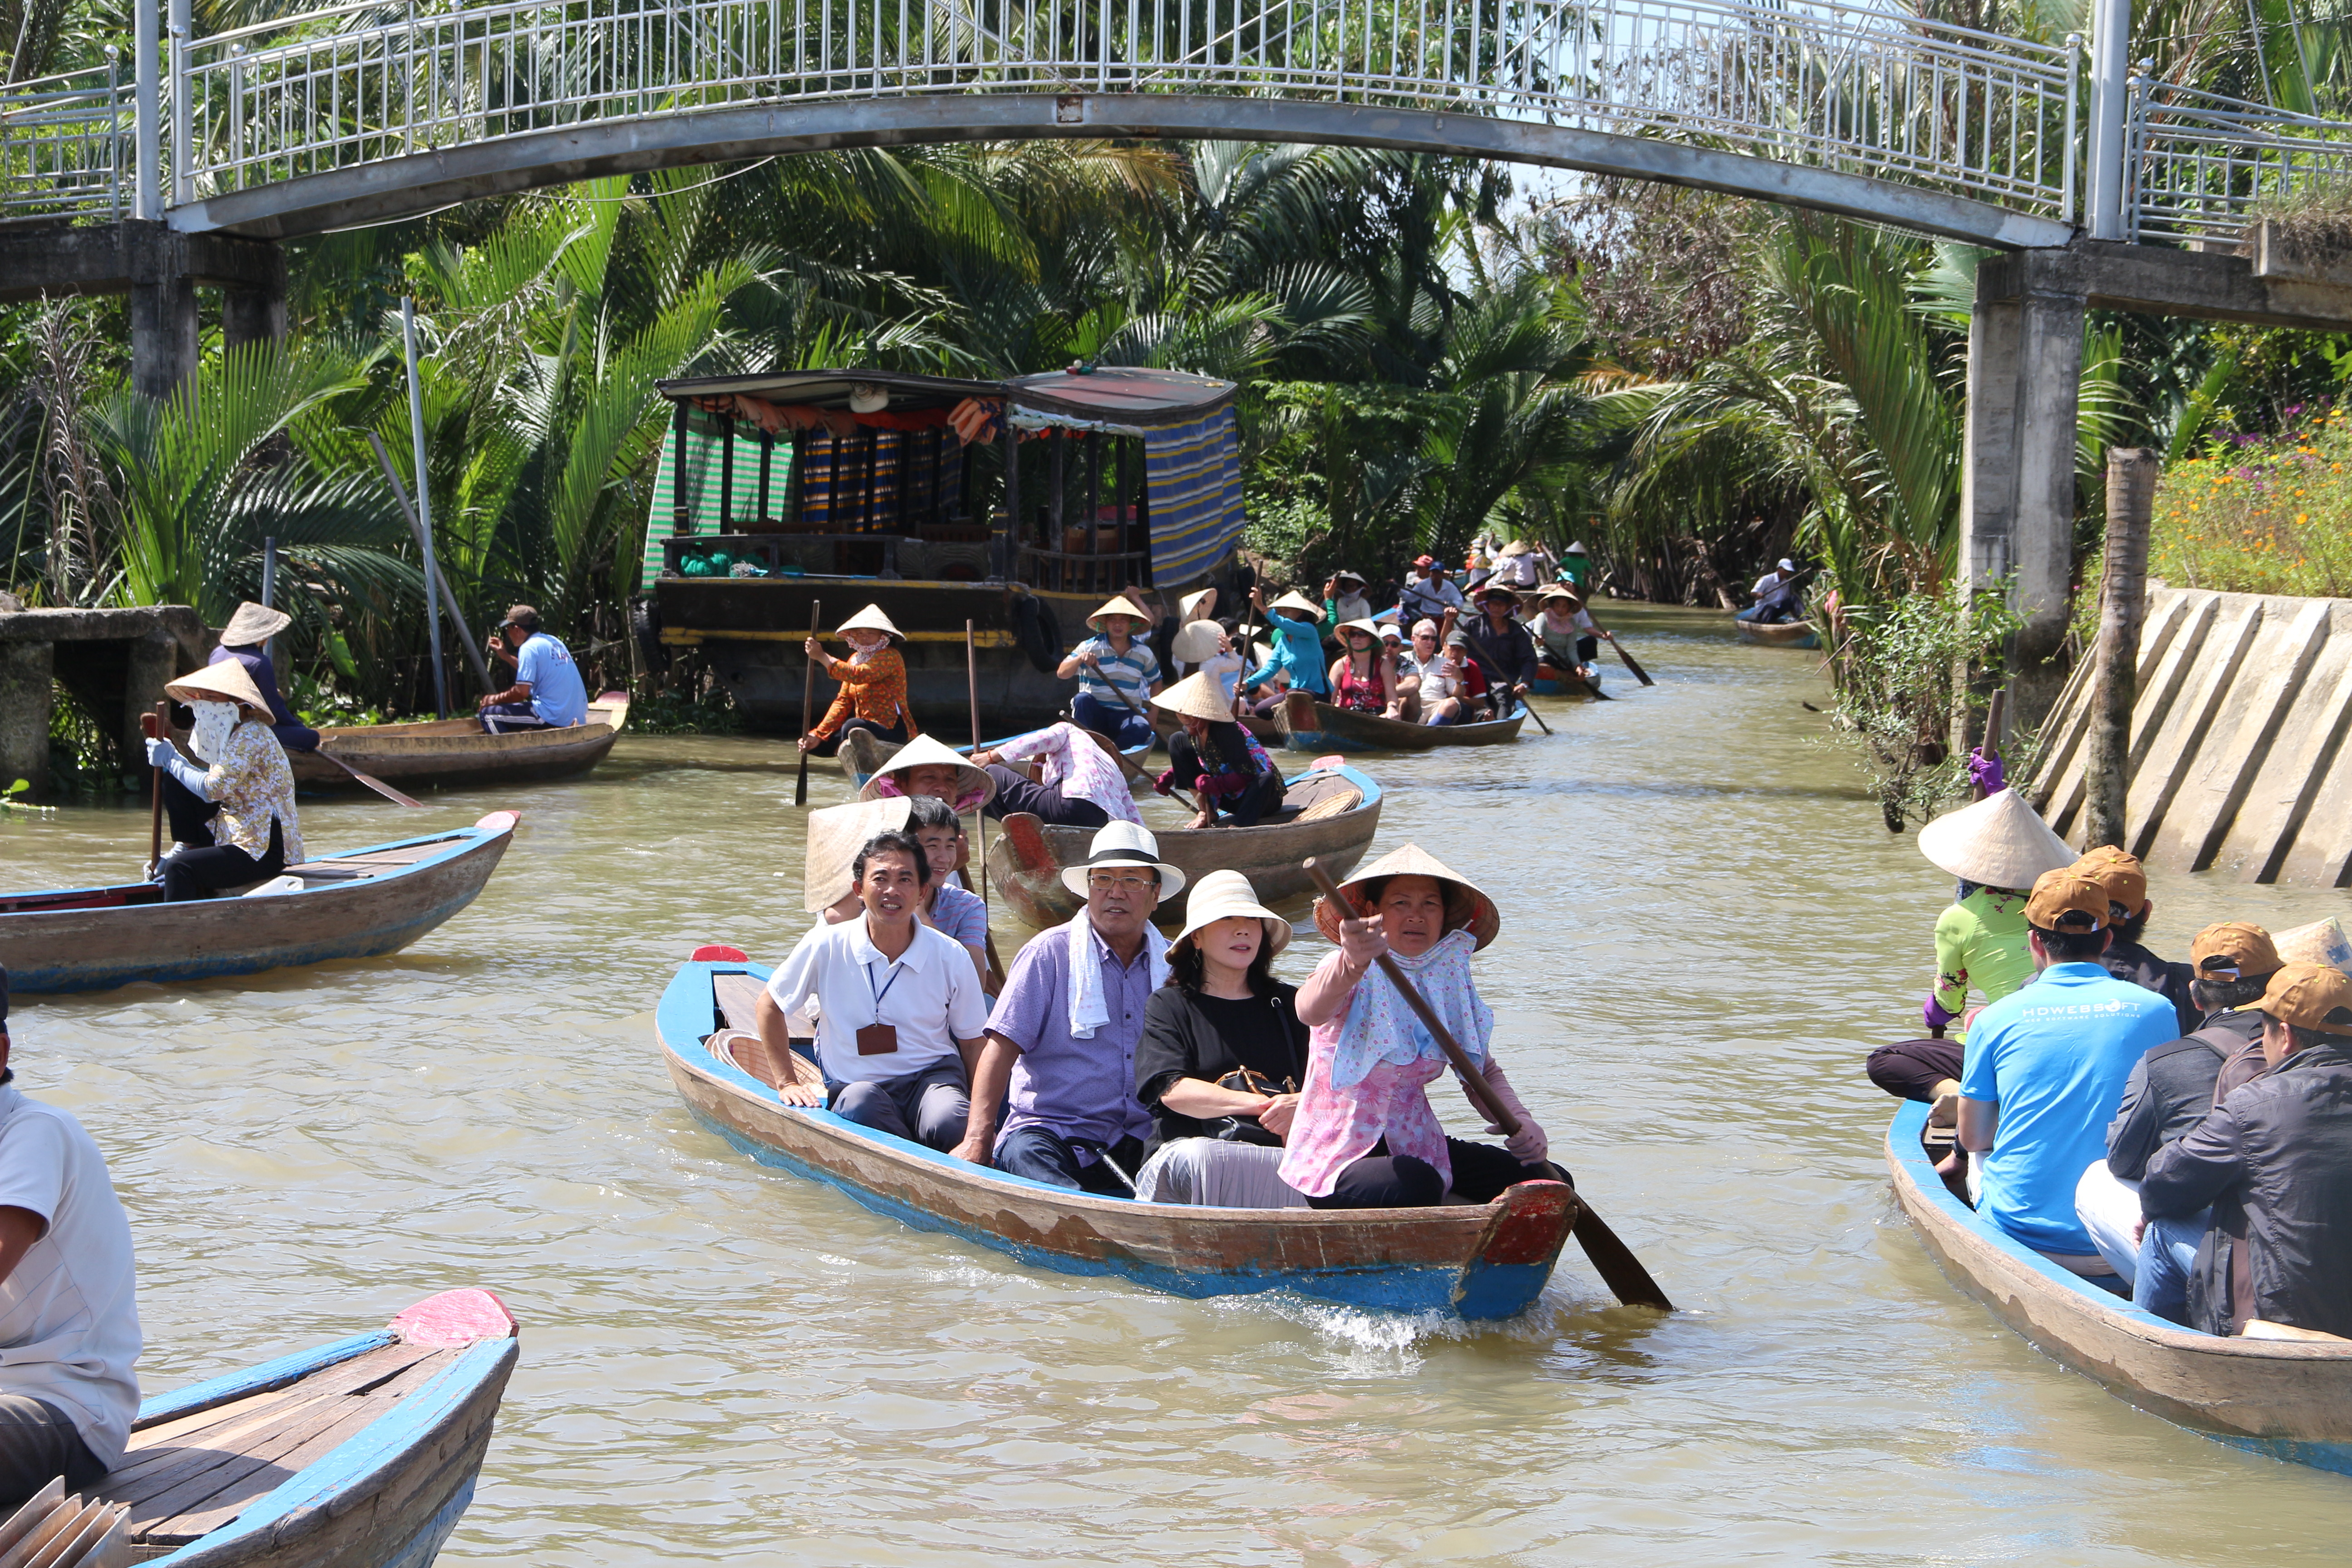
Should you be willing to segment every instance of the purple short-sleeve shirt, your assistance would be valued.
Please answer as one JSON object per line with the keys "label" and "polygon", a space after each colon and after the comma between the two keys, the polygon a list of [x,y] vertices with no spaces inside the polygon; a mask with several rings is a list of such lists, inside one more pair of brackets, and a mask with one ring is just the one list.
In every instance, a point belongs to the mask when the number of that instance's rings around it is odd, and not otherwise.
{"label": "purple short-sleeve shirt", "polygon": [[[1104,994],[1109,1005],[1109,1021],[1090,1038],[1078,1039],[1068,1032],[1069,941],[1060,929],[1032,939],[1016,957],[987,1024],[990,1032],[1002,1036],[1022,1050],[1011,1075],[1003,1131],[1034,1125],[1064,1136],[1104,1144],[1149,1136],[1152,1123],[1136,1094],[1135,1059],[1151,988],[1149,952],[1139,950],[1133,963],[1123,964],[1088,925],[1087,946],[1103,969]],[[1092,1152],[1080,1151],[1082,1163],[1092,1163]]]}

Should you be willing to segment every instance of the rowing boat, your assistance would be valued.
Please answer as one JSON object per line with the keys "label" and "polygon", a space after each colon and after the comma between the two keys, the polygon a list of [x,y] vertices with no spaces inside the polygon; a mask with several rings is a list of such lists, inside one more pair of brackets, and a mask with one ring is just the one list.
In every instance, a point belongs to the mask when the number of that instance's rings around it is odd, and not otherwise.
{"label": "rowing boat", "polygon": [[1290,692],[1281,710],[1285,721],[1286,742],[1290,749],[1307,752],[1423,751],[1443,747],[1492,745],[1517,740],[1526,718],[1524,710],[1507,719],[1470,724],[1424,725],[1344,710],[1316,700],[1310,693]]}
{"label": "rowing boat", "polygon": [[[589,704],[589,721],[582,725],[488,735],[472,717],[320,730],[320,749],[369,774],[405,787],[536,782],[574,775],[593,769],[609,753],[626,721],[631,699],[625,691],[611,691]],[[297,787],[310,792],[359,787],[350,773],[326,758],[306,752],[288,752]]]}
{"label": "rowing boat", "polygon": [[2137,1308],[2042,1258],[1967,1207],[1937,1177],[1922,1143],[1928,1107],[1907,1101],[1896,1113],[1887,1134],[1886,1153],[1896,1197],[1930,1253],[1948,1277],[2042,1352],[2129,1403],[2210,1438],[2274,1458],[2352,1474],[2352,1344],[2216,1337],[2185,1329]]}
{"label": "rowing boat", "polygon": [[341,959],[381,956],[405,947],[456,915],[476,898],[510,844],[519,814],[501,810],[484,816],[473,826],[375,846],[289,866],[284,877],[235,896],[166,903],[157,884],[145,883],[0,895],[0,960],[15,990],[29,993],[104,989],[137,981],[178,982]]}
{"label": "rowing boat", "polygon": [[1745,621],[1734,621],[1740,635],[1747,641],[1771,646],[1814,648],[1819,647],[1817,631],[1810,623],[1801,621],[1775,624],[1760,624]]}
{"label": "rowing boat", "polygon": [[696,960],[680,968],[657,1006],[656,1031],[674,1085],[698,1120],[752,1160],[834,1186],[864,1206],[920,1230],[954,1236],[1004,1252],[1025,1264],[1075,1275],[1114,1276],[1188,1298],[1280,1291],[1369,1310],[1490,1321],[1516,1316],[1533,1303],[1548,1280],[1578,1209],[1567,1185],[1541,1182],[1513,1186],[1489,1205],[1387,1210],[1239,1209],[1144,1203],[1061,1189],[971,1164],[819,1110],[783,1106],[773,1089],[738,1064],[728,1044],[733,1029],[749,1027],[751,1005],[769,971],[744,962]]}
{"label": "rowing boat", "polygon": [[420,1568],[431,1563],[471,1500],[504,1389],[520,1355],[515,1322],[495,1295],[460,1289],[418,1301],[381,1329],[226,1374],[142,1403],[123,1460],[72,1506],[126,1512],[113,1527],[126,1537],[112,1562],[143,1561],[200,1568]]}
{"label": "rowing boat", "polygon": [[1539,665],[1537,677],[1528,684],[1532,694],[1586,700],[1596,700],[1601,694],[1598,671],[1591,680],[1546,663]]}
{"label": "rowing boat", "polygon": [[[1184,871],[1188,888],[1157,906],[1155,920],[1181,921],[1191,884],[1211,870],[1234,869],[1244,873],[1260,901],[1273,903],[1304,895],[1313,885],[1300,866],[1309,856],[1340,877],[1361,858],[1375,835],[1384,796],[1377,782],[1351,767],[1333,764],[1287,780],[1282,812],[1257,826],[1163,830],[1154,834],[1162,859]],[[1049,826],[1028,813],[1010,813],[988,847],[987,867],[992,885],[1021,919],[1034,926],[1055,926],[1071,918],[1084,902],[1060,880],[1064,868],[1086,863],[1096,829]]]}
{"label": "rowing boat", "polygon": [[[903,743],[882,741],[866,730],[852,730],[843,736],[835,754],[839,767],[854,790],[861,790],[876,772],[900,750]],[[1154,742],[1150,741],[1124,749],[1119,754],[1128,763],[1130,774],[1139,771]],[[970,744],[953,747],[959,754],[969,756],[974,749]],[[1007,743],[1003,741],[984,742],[982,749],[992,750]]]}

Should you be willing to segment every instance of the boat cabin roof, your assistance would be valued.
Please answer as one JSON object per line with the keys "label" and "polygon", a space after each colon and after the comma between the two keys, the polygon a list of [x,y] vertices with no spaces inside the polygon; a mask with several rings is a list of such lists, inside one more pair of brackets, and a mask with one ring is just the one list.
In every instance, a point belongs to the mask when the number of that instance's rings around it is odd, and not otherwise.
{"label": "boat cabin roof", "polygon": [[951,408],[968,399],[1010,402],[1018,425],[1101,426],[1136,430],[1184,423],[1227,405],[1237,393],[1236,384],[1213,377],[1139,367],[1076,366],[998,381],[978,381],[877,371],[834,369],[679,379],[656,384],[661,394],[676,402],[732,395],[782,405],[847,410],[854,387],[873,384],[888,394],[890,413]]}

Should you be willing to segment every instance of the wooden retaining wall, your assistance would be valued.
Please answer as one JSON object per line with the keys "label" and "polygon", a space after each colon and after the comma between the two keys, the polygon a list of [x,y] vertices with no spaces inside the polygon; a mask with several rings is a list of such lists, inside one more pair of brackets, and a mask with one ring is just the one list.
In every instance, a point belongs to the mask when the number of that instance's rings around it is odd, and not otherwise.
{"label": "wooden retaining wall", "polygon": [[[2320,886],[2352,885],[2352,601],[2228,594],[2152,587],[2140,649],[2129,759],[2126,848],[2147,861],[2180,869],[2219,871],[2241,880]],[[2052,826],[2071,843],[2081,844],[2092,680],[2087,658],[2070,682],[2046,726],[2042,758],[2023,787]]]}

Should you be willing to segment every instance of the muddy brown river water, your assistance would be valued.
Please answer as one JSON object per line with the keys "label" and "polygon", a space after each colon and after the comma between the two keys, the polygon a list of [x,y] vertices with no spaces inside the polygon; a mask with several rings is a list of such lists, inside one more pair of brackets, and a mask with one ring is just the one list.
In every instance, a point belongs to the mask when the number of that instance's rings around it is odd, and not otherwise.
{"label": "muddy brown river water", "polygon": [[[1880,1146],[1891,1105],[1861,1075],[1868,1045],[1912,1033],[1948,880],[1880,826],[1846,759],[1820,746],[1812,656],[1737,644],[1720,616],[1617,610],[1658,687],[1612,679],[1613,704],[1544,705],[1556,733],[1507,748],[1371,762],[1390,795],[1375,854],[1414,838],[1498,896],[1505,927],[1478,966],[1504,1061],[1580,1184],[1685,1310],[1667,1321],[1613,1307],[1572,1247],[1536,1312],[1475,1331],[1267,1298],[1188,1302],[1114,1282],[1053,1275],[870,1215],[836,1193],[739,1159],[682,1109],[654,1049],[651,1009],[673,966],[701,941],[730,941],[772,962],[801,931],[799,825],[779,742],[630,736],[592,779],[499,794],[453,791],[410,814],[362,798],[305,804],[304,834],[320,849],[353,847],[520,806],[523,835],[477,904],[399,957],[183,986],[22,1001],[13,1023],[22,1087],[74,1110],[108,1152],[138,1241],[151,1392],[373,1325],[426,1292],[469,1283],[498,1289],[523,1324],[523,1353],[476,1499],[443,1563],[1950,1563],[2342,1564],[2352,1552],[2352,1480],[2236,1453],[2137,1412],[2041,1356],[1943,1280],[1891,1204]],[[145,813],[87,808],[0,824],[0,889],[110,881],[144,853]],[[2173,955],[2209,921],[2248,917],[2279,929],[2352,909],[2347,895],[2158,875],[2150,945]],[[1301,977],[1322,948],[1309,928],[1282,970]],[[846,797],[824,770],[814,803]]]}

